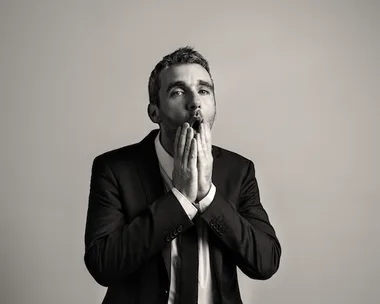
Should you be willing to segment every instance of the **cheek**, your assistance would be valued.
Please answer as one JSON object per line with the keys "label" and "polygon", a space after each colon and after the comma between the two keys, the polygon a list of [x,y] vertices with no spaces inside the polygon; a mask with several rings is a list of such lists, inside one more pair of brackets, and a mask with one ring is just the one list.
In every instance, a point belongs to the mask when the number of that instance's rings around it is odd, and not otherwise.
{"label": "cheek", "polygon": [[168,116],[175,118],[177,117],[179,118],[184,116],[184,114],[185,110],[182,102],[178,100],[176,101],[169,101],[164,105],[166,106],[162,107],[161,111]]}
{"label": "cheek", "polygon": [[160,110],[160,117],[163,123],[168,125],[169,126],[177,126],[182,124],[184,119],[182,114],[181,113],[177,113],[177,110],[172,108],[166,108]]}
{"label": "cheek", "polygon": [[213,114],[216,110],[216,103],[214,98],[212,97],[206,99],[204,103],[204,109],[209,115],[213,115]]}

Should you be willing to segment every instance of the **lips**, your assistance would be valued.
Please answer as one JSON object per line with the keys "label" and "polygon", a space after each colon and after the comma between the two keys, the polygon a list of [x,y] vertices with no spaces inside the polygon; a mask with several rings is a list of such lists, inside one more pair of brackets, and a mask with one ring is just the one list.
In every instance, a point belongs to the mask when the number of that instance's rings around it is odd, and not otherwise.
{"label": "lips", "polygon": [[189,124],[191,128],[192,127],[197,133],[199,133],[199,129],[202,122],[203,122],[203,118],[199,115],[200,116],[194,116],[189,120]]}

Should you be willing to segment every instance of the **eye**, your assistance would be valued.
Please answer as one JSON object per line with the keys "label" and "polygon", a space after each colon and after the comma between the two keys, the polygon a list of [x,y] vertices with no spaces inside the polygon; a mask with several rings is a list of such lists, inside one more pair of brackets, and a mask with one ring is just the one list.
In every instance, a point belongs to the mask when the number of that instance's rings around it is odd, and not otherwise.
{"label": "eye", "polygon": [[199,94],[203,95],[207,95],[210,94],[208,90],[202,89],[200,91],[199,89]]}
{"label": "eye", "polygon": [[181,90],[177,90],[170,93],[171,98],[172,97],[178,97],[183,95],[185,93]]}

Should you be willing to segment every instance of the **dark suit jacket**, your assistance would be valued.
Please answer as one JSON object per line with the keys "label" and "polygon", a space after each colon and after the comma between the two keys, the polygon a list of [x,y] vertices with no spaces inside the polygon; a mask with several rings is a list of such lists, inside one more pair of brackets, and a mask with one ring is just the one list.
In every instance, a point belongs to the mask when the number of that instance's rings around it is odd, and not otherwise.
{"label": "dark suit jacket", "polygon": [[[139,143],[110,151],[96,157],[93,161],[85,236],[85,263],[89,272],[98,283],[108,288],[103,304],[113,304],[140,303],[144,304],[167,303],[170,280],[170,243],[178,234],[194,225],[188,217],[172,192],[166,192],[159,168],[154,142],[158,130],[154,130]],[[238,286],[236,265],[251,279],[265,280],[269,278],[278,270],[281,253],[281,247],[267,215],[260,202],[253,162],[232,152],[213,146],[214,163],[212,176],[216,191],[214,200],[201,217],[209,228],[209,240],[211,267],[214,278],[215,290],[218,295],[217,303],[242,303]]]}

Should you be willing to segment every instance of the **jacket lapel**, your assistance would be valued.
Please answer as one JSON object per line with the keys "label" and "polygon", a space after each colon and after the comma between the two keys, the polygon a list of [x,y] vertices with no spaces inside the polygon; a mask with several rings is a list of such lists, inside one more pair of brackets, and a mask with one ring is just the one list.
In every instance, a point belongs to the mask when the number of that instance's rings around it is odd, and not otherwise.
{"label": "jacket lapel", "polygon": [[[157,129],[152,131],[139,143],[140,149],[138,160],[138,168],[141,178],[146,197],[147,203],[150,204],[154,202],[157,198],[165,194],[165,188],[163,179],[159,168],[159,164],[156,152],[155,147],[154,141],[157,135],[159,130]],[[170,282],[170,273],[171,267],[170,263],[171,257],[171,249],[170,245],[165,246],[162,252],[162,255],[167,273]]]}
{"label": "jacket lapel", "polygon": [[139,144],[138,169],[142,181],[146,196],[146,199],[149,204],[153,203],[156,199],[164,194],[164,186],[162,177],[159,169],[159,165],[154,143],[155,138],[158,134],[158,130],[152,130]]}
{"label": "jacket lapel", "polygon": [[[221,285],[221,280],[223,275],[222,262],[222,254],[217,243],[219,242],[214,236],[211,230],[209,232],[209,246],[212,272],[217,284],[216,288],[220,291],[219,289]],[[220,158],[222,151],[218,146],[212,146],[213,164],[213,168],[212,179],[213,183],[218,191],[223,188],[223,180],[225,179],[223,173],[223,164],[221,158]]]}

